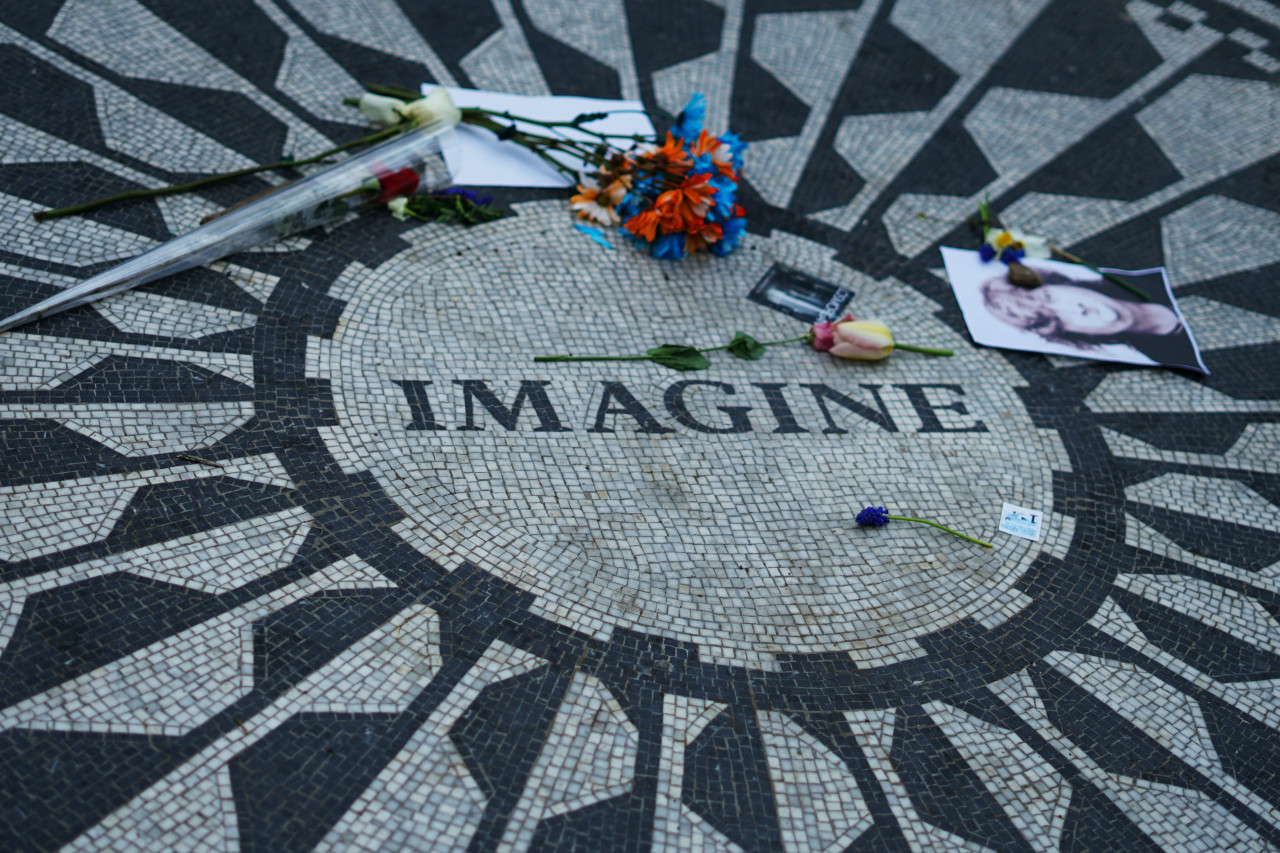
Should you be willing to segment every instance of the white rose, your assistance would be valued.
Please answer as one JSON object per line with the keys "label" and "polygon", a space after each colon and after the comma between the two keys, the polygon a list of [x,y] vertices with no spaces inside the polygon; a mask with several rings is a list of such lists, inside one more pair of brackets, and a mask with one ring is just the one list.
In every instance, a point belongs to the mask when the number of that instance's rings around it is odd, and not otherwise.
{"label": "white rose", "polygon": [[392,216],[398,220],[406,220],[410,217],[407,212],[408,198],[404,196],[399,196],[388,201],[386,205]]}
{"label": "white rose", "polygon": [[455,105],[446,88],[438,86],[426,97],[398,106],[399,114],[409,119],[417,126],[423,126],[432,122],[439,121],[452,125],[457,124],[461,118],[461,112]]}
{"label": "white rose", "polygon": [[379,124],[390,126],[398,124],[403,119],[399,111],[404,107],[404,102],[396,98],[378,95],[366,92],[359,98],[359,108],[369,119]]}

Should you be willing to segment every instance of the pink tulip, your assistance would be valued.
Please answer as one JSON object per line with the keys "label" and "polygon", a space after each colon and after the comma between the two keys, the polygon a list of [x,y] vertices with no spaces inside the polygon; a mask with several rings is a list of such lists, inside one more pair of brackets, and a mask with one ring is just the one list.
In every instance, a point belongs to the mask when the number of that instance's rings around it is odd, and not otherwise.
{"label": "pink tulip", "polygon": [[887,357],[893,350],[895,343],[892,333],[882,322],[871,320],[858,320],[850,314],[840,320],[830,323],[814,324],[812,343],[815,349],[843,358],[863,360],[878,360]]}

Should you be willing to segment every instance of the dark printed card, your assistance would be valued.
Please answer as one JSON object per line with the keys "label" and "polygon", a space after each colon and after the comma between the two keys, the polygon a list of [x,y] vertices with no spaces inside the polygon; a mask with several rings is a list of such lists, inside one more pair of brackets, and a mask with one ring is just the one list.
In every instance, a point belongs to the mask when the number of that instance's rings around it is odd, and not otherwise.
{"label": "dark printed card", "polygon": [[757,303],[797,318],[807,323],[828,322],[839,317],[853,296],[853,292],[838,285],[817,278],[806,273],[775,264],[750,291],[748,298]]}

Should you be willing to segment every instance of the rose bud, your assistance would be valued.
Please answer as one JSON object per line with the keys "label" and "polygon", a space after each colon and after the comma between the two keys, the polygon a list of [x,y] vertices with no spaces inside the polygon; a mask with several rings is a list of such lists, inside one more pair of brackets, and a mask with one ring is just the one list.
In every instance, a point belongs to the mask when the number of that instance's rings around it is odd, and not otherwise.
{"label": "rose bud", "polygon": [[848,315],[833,323],[823,323],[814,325],[812,342],[815,349],[828,352],[838,357],[862,360],[878,360],[887,357],[894,348],[894,339],[888,327],[879,321],[855,319],[852,315]]}

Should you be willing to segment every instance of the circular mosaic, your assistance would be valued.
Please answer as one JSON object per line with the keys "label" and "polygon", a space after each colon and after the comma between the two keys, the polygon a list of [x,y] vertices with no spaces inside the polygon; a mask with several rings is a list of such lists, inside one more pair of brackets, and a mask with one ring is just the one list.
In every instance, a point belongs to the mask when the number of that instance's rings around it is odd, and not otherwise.
{"label": "circular mosaic", "polygon": [[[365,81],[640,100],[661,128],[698,90],[706,95],[708,129],[736,131],[750,146],[740,194],[752,232],[733,256],[656,263],[610,233],[611,250],[573,229],[560,190],[497,190],[511,216],[473,230],[366,215],[123,293],[0,336],[0,849],[709,851],[1280,849],[1280,298],[1280,24],[1267,3],[1238,0],[697,2],[227,0],[223,17],[181,0],[53,0],[0,11],[0,72],[23,85],[0,91],[0,304],[7,315],[196,226],[203,217],[297,175],[267,171],[186,194],[112,205],[81,218],[34,222],[32,211],[302,156],[369,133],[361,113],[340,103]],[[974,245],[961,221],[987,197],[999,215],[1095,262],[1139,270],[1164,266],[1210,376],[974,347],[941,266],[938,247]],[[850,310],[886,320],[902,342],[955,347],[953,359],[898,352],[879,364],[842,362],[793,342],[749,363],[717,351],[710,370],[684,374],[640,361],[534,364],[539,353],[638,353],[663,342],[717,346],[740,330],[762,340],[797,337],[838,284],[854,293]],[[862,505],[882,505],[993,541],[991,551],[921,525],[853,526]],[[1044,536],[1031,542],[995,530],[1004,501],[1045,513]]]}
{"label": "circular mosaic", "polygon": [[[554,203],[524,207],[519,217],[469,232],[465,243],[440,230],[426,230],[409,249],[374,270],[351,268],[329,292],[347,302],[334,336],[311,347],[307,372],[332,382],[338,425],[323,430],[326,446],[346,471],[368,470],[407,517],[396,529],[412,545],[447,567],[465,558],[538,596],[534,609],[569,627],[605,638],[616,625],[693,642],[714,659],[759,665],[768,653],[847,650],[869,663],[913,655],[907,640],[965,618],[996,625],[1027,600],[1012,588],[1043,545],[995,532],[1002,500],[1044,511],[1052,506],[1052,463],[1065,458],[1055,433],[1033,426],[1016,390],[1025,383],[997,352],[969,348],[959,334],[933,317],[938,307],[892,278],[879,282],[828,260],[826,251],[786,235],[752,239],[729,259],[698,258],[677,267],[564,236],[564,212]],[[771,348],[761,361],[746,362],[720,352],[706,372],[682,373],[644,361],[534,364],[535,353],[639,353],[661,342],[717,344],[742,328],[761,341],[797,337],[807,325],[745,298],[770,269],[796,270],[854,291],[851,311],[881,318],[911,343],[956,348],[952,359],[901,352],[879,363],[840,361],[797,343]],[[932,529],[896,523],[884,530],[857,529],[851,519],[865,505],[886,505],[891,513],[924,517],[998,542],[988,550]],[[935,592],[942,577],[954,586],[943,603]]]}

